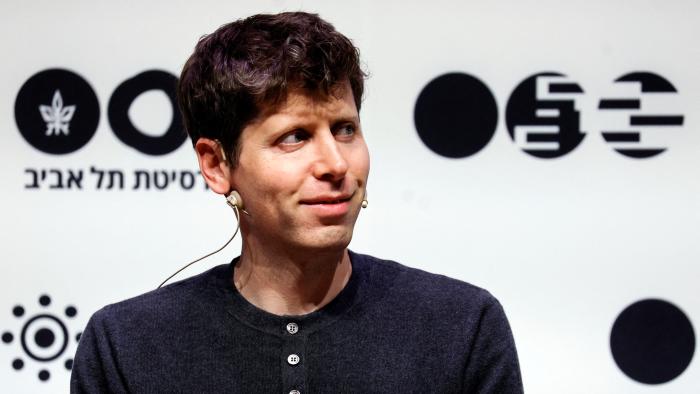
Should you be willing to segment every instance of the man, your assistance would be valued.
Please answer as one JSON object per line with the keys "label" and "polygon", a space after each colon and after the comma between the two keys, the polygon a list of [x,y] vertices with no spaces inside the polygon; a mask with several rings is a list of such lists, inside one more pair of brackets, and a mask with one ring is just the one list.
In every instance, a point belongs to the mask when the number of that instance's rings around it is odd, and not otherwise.
{"label": "man", "polygon": [[258,15],[229,24],[201,39],[181,74],[178,90],[185,125],[193,141],[203,175],[213,192],[233,197],[241,214],[242,253],[233,262],[141,296],[103,308],[92,317],[82,337],[73,367],[72,392],[335,393],[360,392],[415,392],[522,393],[522,386],[515,347],[502,307],[487,291],[458,281],[347,250],[359,211],[366,202],[369,158],[359,119],[364,77],[355,46],[328,23],[307,13],[285,13],[277,15]]}

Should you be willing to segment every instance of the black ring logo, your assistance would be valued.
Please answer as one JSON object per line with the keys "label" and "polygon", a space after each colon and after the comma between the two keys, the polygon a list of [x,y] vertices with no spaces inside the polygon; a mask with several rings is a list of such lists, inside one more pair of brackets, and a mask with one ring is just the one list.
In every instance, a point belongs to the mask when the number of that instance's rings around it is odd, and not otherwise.
{"label": "black ring logo", "polygon": [[[183,128],[175,93],[177,78],[167,72],[155,70],[151,70],[139,74],[132,78],[127,80],[118,86],[111,97],[108,108],[108,116],[111,127],[116,136],[125,144],[143,153],[150,155],[163,155],[171,152],[180,147],[187,137]],[[130,106],[138,96],[149,90],[161,90],[166,94],[171,103],[173,116],[169,127],[164,135],[157,137],[150,136],[137,129],[129,118],[128,113]]]}

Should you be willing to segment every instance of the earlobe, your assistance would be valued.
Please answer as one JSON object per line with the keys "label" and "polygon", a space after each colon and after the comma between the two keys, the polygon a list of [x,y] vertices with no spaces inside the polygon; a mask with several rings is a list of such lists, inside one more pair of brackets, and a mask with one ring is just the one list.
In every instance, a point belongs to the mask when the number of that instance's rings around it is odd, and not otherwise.
{"label": "earlobe", "polygon": [[231,169],[220,143],[216,140],[205,138],[199,138],[195,144],[195,149],[197,156],[201,173],[208,185],[210,189],[217,193],[226,195],[232,189],[230,181]]}

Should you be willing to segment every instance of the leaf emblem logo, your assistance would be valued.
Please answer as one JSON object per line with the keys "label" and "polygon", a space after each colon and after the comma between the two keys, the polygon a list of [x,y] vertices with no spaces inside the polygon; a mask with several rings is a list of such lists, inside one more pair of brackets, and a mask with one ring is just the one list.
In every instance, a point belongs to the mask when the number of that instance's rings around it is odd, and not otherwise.
{"label": "leaf emblem logo", "polygon": [[40,105],[39,110],[43,119],[46,123],[47,127],[45,134],[47,136],[63,134],[68,136],[70,122],[72,119],[76,109],[76,105],[63,106],[63,99],[60,90],[56,90],[53,97],[51,105]]}

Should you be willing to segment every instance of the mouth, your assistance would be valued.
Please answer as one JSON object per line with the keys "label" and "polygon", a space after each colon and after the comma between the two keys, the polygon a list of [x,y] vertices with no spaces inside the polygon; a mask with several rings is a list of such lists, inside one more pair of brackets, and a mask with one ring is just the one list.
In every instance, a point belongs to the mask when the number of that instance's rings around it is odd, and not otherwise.
{"label": "mouth", "polygon": [[352,210],[352,200],[356,193],[351,194],[344,194],[322,195],[300,201],[300,205],[307,209],[320,219],[336,221],[346,217]]}
{"label": "mouth", "polygon": [[345,203],[350,201],[354,195],[354,193],[350,195],[326,196],[320,196],[300,201],[301,204],[306,205],[329,205]]}

